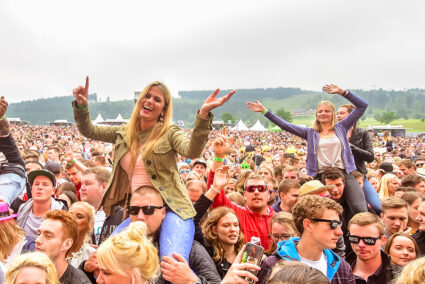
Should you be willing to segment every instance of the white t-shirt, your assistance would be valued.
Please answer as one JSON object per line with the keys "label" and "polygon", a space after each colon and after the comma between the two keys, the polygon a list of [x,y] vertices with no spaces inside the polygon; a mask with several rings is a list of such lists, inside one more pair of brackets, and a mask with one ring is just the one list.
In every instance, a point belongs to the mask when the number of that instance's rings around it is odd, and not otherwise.
{"label": "white t-shirt", "polygon": [[94,228],[94,232],[96,243],[97,244],[98,244],[102,229],[104,223],[106,218],[106,215],[104,211],[102,210],[95,212]]}
{"label": "white t-shirt", "polygon": [[304,258],[300,256],[300,260],[304,263],[311,267],[315,268],[322,272],[326,277],[327,275],[327,261],[326,256],[322,251],[322,254],[319,260],[315,261],[309,260]]}

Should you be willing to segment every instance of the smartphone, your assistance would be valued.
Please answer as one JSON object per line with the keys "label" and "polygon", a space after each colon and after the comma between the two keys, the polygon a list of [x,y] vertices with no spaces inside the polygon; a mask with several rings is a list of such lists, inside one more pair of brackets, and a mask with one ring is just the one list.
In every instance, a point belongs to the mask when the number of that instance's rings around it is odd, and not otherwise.
{"label": "smartphone", "polygon": [[[242,258],[241,263],[250,263],[259,266],[264,252],[264,248],[258,245],[248,242],[246,245],[245,251],[243,254]],[[254,284],[253,280],[245,276],[245,280],[250,284]],[[253,270],[247,270],[251,273],[256,276],[258,272],[259,271]]]}

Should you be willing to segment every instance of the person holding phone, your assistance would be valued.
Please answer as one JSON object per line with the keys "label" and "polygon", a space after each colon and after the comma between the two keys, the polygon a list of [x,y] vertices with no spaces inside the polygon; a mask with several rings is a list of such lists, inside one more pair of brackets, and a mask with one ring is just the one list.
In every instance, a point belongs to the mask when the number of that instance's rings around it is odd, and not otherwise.
{"label": "person holding phone", "polygon": [[339,94],[354,104],[355,108],[346,118],[339,122],[337,121],[335,107],[330,101],[323,101],[319,103],[316,109],[316,117],[312,128],[299,126],[286,121],[265,108],[259,101],[253,102],[248,102],[248,107],[251,111],[263,113],[271,121],[277,125],[282,129],[307,140],[307,158],[306,165],[308,175],[320,180],[321,174],[326,167],[335,167],[340,168],[344,172],[346,183],[346,190],[344,192],[344,197],[350,209],[353,213],[363,212],[367,211],[367,207],[364,193],[360,186],[351,174],[356,170],[354,159],[347,136],[347,133],[364,113],[368,105],[365,101],[348,91],[343,89],[336,85],[325,85],[322,89],[330,94]]}
{"label": "person holding phone", "polygon": [[160,238],[161,257],[165,255],[171,255],[176,252],[182,255],[187,260],[189,255],[194,233],[194,226],[192,218],[196,213],[190,200],[185,186],[180,178],[175,159],[176,153],[192,159],[199,157],[204,149],[210,132],[213,115],[210,111],[222,105],[231,98],[235,91],[231,91],[225,96],[218,98],[219,89],[215,90],[205,101],[196,115],[193,132],[190,140],[178,126],[171,123],[172,115],[172,96],[166,85],[156,81],[148,84],[140,94],[134,108],[128,124],[116,127],[106,127],[96,126],[92,124],[88,108],[89,78],[86,77],[85,87],[79,86],[72,91],[76,100],[72,102],[76,124],[81,134],[88,138],[115,144],[112,175],[108,183],[101,205],[108,216],[112,214],[115,207],[121,205],[128,207],[131,193],[141,186],[150,186],[159,191],[167,206],[167,213],[161,229]]}

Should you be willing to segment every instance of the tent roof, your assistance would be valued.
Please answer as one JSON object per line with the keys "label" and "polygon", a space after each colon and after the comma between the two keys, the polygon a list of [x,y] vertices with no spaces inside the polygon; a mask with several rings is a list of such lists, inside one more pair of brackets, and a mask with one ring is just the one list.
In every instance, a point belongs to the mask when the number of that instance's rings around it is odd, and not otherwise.
{"label": "tent roof", "polygon": [[233,130],[249,130],[249,129],[244,123],[241,119],[236,126],[235,126]]}
{"label": "tent roof", "polygon": [[259,120],[257,120],[257,121],[250,129],[250,130],[257,131],[267,131],[267,129],[263,126]]}

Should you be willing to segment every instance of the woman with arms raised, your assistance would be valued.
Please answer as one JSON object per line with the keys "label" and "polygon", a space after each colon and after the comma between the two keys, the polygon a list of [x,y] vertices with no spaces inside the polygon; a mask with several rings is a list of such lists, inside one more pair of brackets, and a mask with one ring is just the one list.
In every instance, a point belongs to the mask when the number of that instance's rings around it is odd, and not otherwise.
{"label": "woman with arms raised", "polygon": [[74,115],[77,126],[81,134],[91,139],[114,143],[114,155],[112,175],[108,183],[101,205],[108,216],[113,213],[114,206],[120,206],[128,207],[131,192],[141,186],[147,185],[155,188],[159,191],[167,206],[167,214],[161,226],[160,240],[161,256],[170,255],[174,252],[179,253],[188,259],[193,238],[194,228],[192,218],[196,213],[189,198],[186,188],[179,176],[175,157],[177,153],[188,158],[197,158],[202,154],[210,132],[213,115],[210,111],[226,102],[236,91],[231,91],[225,97],[216,98],[220,89],[215,90],[205,101],[196,115],[193,132],[190,139],[186,137],[183,131],[177,126],[171,123],[172,115],[172,97],[167,87],[161,82],[150,83],[140,94],[128,124],[118,127],[99,127],[92,124],[88,109],[88,94],[89,80],[87,76],[85,87],[78,86],[73,92],[76,99],[73,103]]}
{"label": "woman with arms raised", "polygon": [[253,102],[248,102],[248,106],[251,111],[264,113],[267,118],[282,129],[307,140],[307,159],[306,163],[308,175],[318,179],[326,167],[337,167],[344,171],[345,179],[345,188],[343,197],[353,213],[363,212],[367,211],[367,208],[364,193],[360,186],[351,174],[356,168],[347,135],[348,130],[354,125],[363,114],[367,107],[367,103],[360,98],[336,85],[325,85],[322,89],[330,94],[339,94],[354,104],[356,108],[346,118],[339,122],[337,122],[335,107],[331,102],[325,101],[320,102],[316,109],[316,117],[312,128],[299,126],[288,122],[277,116],[263,106],[259,101]]}

